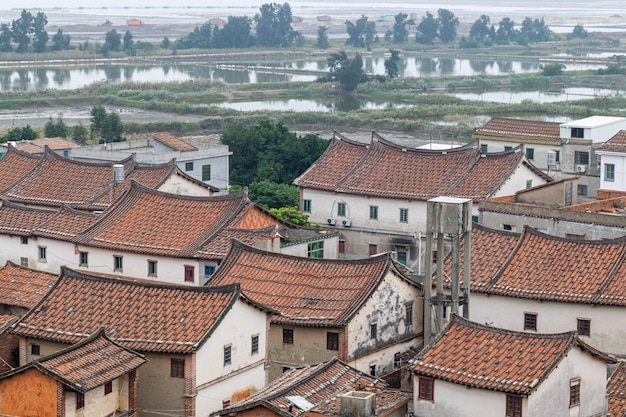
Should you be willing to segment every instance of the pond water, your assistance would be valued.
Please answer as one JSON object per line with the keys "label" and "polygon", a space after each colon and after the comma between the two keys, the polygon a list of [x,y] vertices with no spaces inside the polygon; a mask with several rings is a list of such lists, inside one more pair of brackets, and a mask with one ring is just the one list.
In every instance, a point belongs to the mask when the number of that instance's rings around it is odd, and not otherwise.
{"label": "pond water", "polygon": [[[192,63],[174,64],[124,65],[116,64],[60,67],[50,66],[38,66],[34,68],[0,68],[0,90],[24,91],[42,89],[74,89],[97,82],[107,82],[118,83],[127,81],[138,82],[164,82],[183,81],[195,79],[209,79],[229,84],[310,81],[316,80],[327,68],[325,59],[298,61],[267,62],[245,65],[231,65],[208,61]],[[531,61],[453,58],[402,57],[400,65],[400,77],[424,77],[496,75],[539,72],[541,63]],[[364,68],[369,74],[385,75],[384,56],[378,57],[364,57]],[[603,68],[604,64],[579,62],[567,64],[566,70],[579,70]]]}

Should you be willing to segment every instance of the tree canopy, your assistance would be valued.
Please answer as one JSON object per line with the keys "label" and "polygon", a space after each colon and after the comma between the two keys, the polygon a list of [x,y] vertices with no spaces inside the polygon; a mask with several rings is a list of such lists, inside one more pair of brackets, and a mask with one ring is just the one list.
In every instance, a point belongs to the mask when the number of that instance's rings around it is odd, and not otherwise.
{"label": "tree canopy", "polygon": [[291,25],[292,17],[291,9],[289,3],[285,3],[281,5],[277,3],[262,4],[259,12],[255,15],[254,20],[256,24],[256,36],[257,44],[262,46],[279,47],[289,47],[294,41],[296,34]]}
{"label": "tree canopy", "polygon": [[459,23],[459,19],[455,17],[454,13],[447,9],[438,9],[438,20],[437,18],[439,24],[438,35],[442,42],[448,43],[454,41],[457,35],[457,30]]}
{"label": "tree canopy", "polygon": [[357,89],[358,84],[366,81],[367,77],[363,68],[363,62],[361,54],[357,52],[353,58],[349,58],[347,54],[343,49],[330,55],[327,59],[327,65],[329,69],[329,76],[331,80],[339,81],[343,90],[351,92]]}
{"label": "tree canopy", "polygon": [[350,45],[358,48],[361,47],[370,48],[374,40],[376,35],[375,22],[369,22],[366,16],[362,15],[361,18],[357,19],[356,23],[352,23],[351,21],[345,21],[346,29],[349,38],[346,41],[346,45]]}
{"label": "tree canopy", "polygon": [[431,44],[438,37],[439,25],[437,21],[433,15],[428,11],[424,17],[423,15],[421,22],[417,25],[416,41],[420,43],[427,44]]}

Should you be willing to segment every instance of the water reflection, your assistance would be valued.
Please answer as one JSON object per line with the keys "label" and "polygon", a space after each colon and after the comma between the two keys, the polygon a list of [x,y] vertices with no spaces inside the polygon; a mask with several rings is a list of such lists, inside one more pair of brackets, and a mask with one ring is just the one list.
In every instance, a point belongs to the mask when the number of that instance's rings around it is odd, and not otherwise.
{"label": "water reflection", "polygon": [[389,102],[375,102],[366,100],[362,100],[354,96],[348,95],[342,95],[332,99],[316,100],[293,99],[285,100],[272,100],[248,102],[242,102],[222,103],[215,106],[219,107],[248,112],[253,111],[272,110],[270,111],[317,112],[333,113],[340,112],[348,112],[356,110],[379,110],[400,108],[410,106],[408,105],[401,105]]}

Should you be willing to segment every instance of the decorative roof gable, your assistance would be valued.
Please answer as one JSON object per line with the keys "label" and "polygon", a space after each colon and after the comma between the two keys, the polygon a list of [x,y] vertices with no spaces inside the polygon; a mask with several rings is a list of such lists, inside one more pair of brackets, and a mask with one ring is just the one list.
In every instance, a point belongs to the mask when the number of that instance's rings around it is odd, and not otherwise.
{"label": "decorative roof gable", "polygon": [[621,130],[619,132],[606,142],[599,146],[599,151],[622,152],[626,152],[626,130]]}
{"label": "decorative roof gable", "polygon": [[570,350],[577,347],[606,362],[614,362],[614,360],[587,345],[578,339],[575,332],[555,334],[544,334],[517,332],[488,326],[472,322],[453,314],[450,322],[431,344],[424,348],[409,364],[411,371],[416,374],[435,378],[470,387],[499,391],[528,396],[542,383],[567,355]]}
{"label": "decorative roof gable", "polygon": [[513,119],[494,117],[489,120],[485,125],[478,129],[471,137],[475,139],[497,140],[532,144],[561,145],[560,130],[560,124],[555,122],[549,122]]}
{"label": "decorative roof gable", "polygon": [[305,326],[336,326],[345,325],[382,281],[390,269],[402,276],[393,266],[393,262],[387,254],[359,260],[334,260],[309,258],[273,253],[246,246],[238,242],[233,242],[231,251],[209,282],[210,285],[225,285],[239,283],[245,293],[255,300],[280,312],[281,316],[273,316],[273,322]]}
{"label": "decorative roof gable", "polygon": [[42,300],[15,324],[11,332],[17,335],[63,343],[75,343],[83,340],[101,327],[107,328],[108,337],[126,347],[135,350],[145,352],[191,353],[197,350],[207,339],[236,301],[243,297],[237,285],[218,287],[196,287],[155,284],[147,281],[118,279],[80,272],[62,266],[61,274],[54,286]]}
{"label": "decorative roof gable", "polygon": [[31,268],[20,266],[10,261],[8,261],[0,270],[0,304],[20,307],[30,309],[38,303],[52,287],[58,276],[58,275]]}
{"label": "decorative roof gable", "polygon": [[[411,399],[411,393],[389,388],[383,381],[361,372],[336,358],[329,361],[301,368],[289,370],[257,392],[234,405],[226,409],[213,413],[213,415],[227,415],[253,409],[260,406],[267,408],[284,417],[291,417],[302,416],[308,411],[315,414],[324,415],[341,415],[339,396],[355,390],[370,392],[376,394],[376,415],[383,415],[404,405]],[[288,399],[298,397],[311,407],[304,410]]]}
{"label": "decorative roof gable", "polygon": [[29,154],[18,150],[10,144],[6,153],[0,160],[0,171],[2,174],[0,177],[0,191],[4,190],[32,170],[40,161],[41,157]]}

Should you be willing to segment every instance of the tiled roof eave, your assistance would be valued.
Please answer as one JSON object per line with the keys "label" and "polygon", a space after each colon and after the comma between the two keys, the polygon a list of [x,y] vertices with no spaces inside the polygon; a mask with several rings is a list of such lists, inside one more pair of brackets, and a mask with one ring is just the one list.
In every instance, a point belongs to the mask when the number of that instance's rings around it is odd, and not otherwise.
{"label": "tiled roof eave", "polygon": [[[428,369],[420,368],[412,371],[417,375],[421,375],[438,379],[472,388],[478,388],[487,390],[527,396],[531,394],[536,385],[536,383],[533,387],[533,383],[513,381],[511,380],[503,380],[493,377],[464,374],[460,371],[456,371],[448,369],[443,371],[450,371],[450,376],[443,375],[438,372],[430,372]],[[471,383],[464,381],[460,381],[454,378],[455,375],[460,375],[466,378],[476,379],[476,383]],[[494,386],[494,382],[498,384]],[[439,370],[443,370],[441,367]]]}

